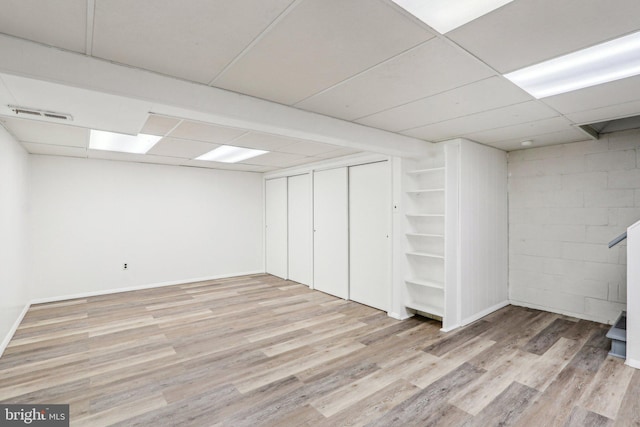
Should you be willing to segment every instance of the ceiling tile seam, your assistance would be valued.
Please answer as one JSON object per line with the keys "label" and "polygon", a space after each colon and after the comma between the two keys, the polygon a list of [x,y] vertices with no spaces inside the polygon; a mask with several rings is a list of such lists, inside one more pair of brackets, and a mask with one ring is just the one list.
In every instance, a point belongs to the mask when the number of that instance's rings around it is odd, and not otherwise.
{"label": "ceiling tile seam", "polygon": [[[555,118],[559,118],[563,116],[556,117],[551,117],[535,120],[502,126],[495,127],[481,130],[482,131],[469,132],[462,135],[459,137],[473,139],[468,136],[480,133],[492,131],[509,128],[511,127],[536,123]],[[437,142],[447,141],[453,137],[448,137]],[[498,141],[499,142],[503,142],[508,140]],[[556,131],[549,133],[554,133],[558,131]],[[569,125],[573,127],[571,123]],[[523,139],[527,139],[524,136]],[[525,101],[528,102],[530,101]],[[489,111],[491,110],[486,110]]]}
{"label": "ceiling tile seam", "polygon": [[[551,132],[538,133],[520,138],[504,139],[499,140],[494,142],[492,140],[491,144],[496,144],[512,142],[523,140],[531,139],[535,136],[536,137],[540,137],[558,133],[566,132],[568,130],[574,130],[579,131],[579,128],[573,126],[569,129],[551,131]],[[502,129],[511,126],[502,127],[478,132],[467,133],[461,136],[461,138],[473,139],[473,135],[480,133],[485,132]],[[529,124],[534,123],[541,122],[548,119],[543,119],[530,122],[522,123],[523,124]],[[511,125],[514,126],[519,126],[517,125]]]}
{"label": "ceiling tile seam", "polygon": [[92,56],[93,42],[94,29],[95,9],[95,0],[87,0],[87,6],[86,27],[85,50],[86,55]]}
{"label": "ceiling tile seam", "polygon": [[327,87],[317,92],[291,104],[292,105],[297,107],[299,104],[311,99],[314,97],[319,96],[344,84],[361,76],[366,73],[384,65],[385,64],[413,51],[434,40],[436,37],[432,37],[427,40],[425,40],[394,55],[361,71]]}
{"label": "ceiling tile seam", "polygon": [[544,106],[552,110],[561,116],[570,121],[573,125],[575,123],[569,119],[562,113],[555,108],[542,101],[542,99],[538,99],[534,97],[512,82],[504,76],[504,74],[456,42],[445,35],[436,32],[436,36],[460,51],[473,58],[483,64],[494,72],[501,79],[528,96],[532,100],[539,104]]}
{"label": "ceiling tile seam", "polygon": [[212,86],[221,78],[225,75],[227,71],[248,53],[252,49],[287,16],[301,3],[306,0],[294,0],[262,31],[237,55],[214,76],[207,84],[208,86]]}
{"label": "ceiling tile seam", "polygon": [[[27,144],[37,144],[45,146],[60,147],[81,148],[87,149],[88,143],[87,145],[87,141],[85,141],[85,146],[67,145],[66,145],[54,143],[36,142],[38,141],[27,140],[17,139],[20,143]],[[84,138],[87,139],[89,138]]]}
{"label": "ceiling tile seam", "polygon": [[[153,115],[159,117],[169,118],[173,119],[178,120],[178,123],[172,127],[169,131],[165,132],[162,136],[163,138],[167,137],[171,137],[167,135],[169,135],[181,125],[185,120],[185,119],[177,117],[168,116],[163,114],[156,113],[152,111],[148,111],[148,115]],[[143,129],[149,119],[149,116],[139,131],[139,132]]]}
{"label": "ceiling tile seam", "polygon": [[[489,109],[483,110],[482,111],[464,115],[457,117],[426,124],[405,129],[399,130],[395,133],[401,133],[406,132],[425,127],[449,122],[460,119],[474,116],[490,112],[509,107],[520,105],[527,103],[532,102],[530,99],[529,101],[525,101],[506,105]],[[562,114],[558,113],[558,117],[564,117]],[[522,123],[528,123],[527,121]],[[503,127],[512,126],[510,125],[506,126]]]}
{"label": "ceiling tile seam", "polygon": [[[370,117],[378,114],[387,112],[394,109],[406,106],[410,104],[425,100],[437,96],[449,93],[462,88],[483,82],[490,79],[497,77],[498,76],[492,76],[473,81],[456,87],[442,91],[434,93],[433,94],[403,103],[381,110],[377,112],[368,114],[363,116],[352,119],[352,121],[356,122]],[[514,104],[508,104],[498,108],[506,107]],[[464,116],[457,116],[451,119],[462,117]]]}
{"label": "ceiling tile seam", "polygon": [[[584,110],[576,111],[568,113],[565,115],[584,114],[582,113],[593,112],[599,110],[604,110],[612,107],[613,106],[624,106],[630,104],[638,103],[638,99],[634,100],[628,101],[622,103],[618,103]],[[603,119],[598,119],[598,122],[615,120],[622,119],[638,115],[633,113],[631,114],[625,114],[621,115],[609,116]],[[588,125],[593,123],[592,120],[584,122],[577,122],[567,117],[575,126]]]}

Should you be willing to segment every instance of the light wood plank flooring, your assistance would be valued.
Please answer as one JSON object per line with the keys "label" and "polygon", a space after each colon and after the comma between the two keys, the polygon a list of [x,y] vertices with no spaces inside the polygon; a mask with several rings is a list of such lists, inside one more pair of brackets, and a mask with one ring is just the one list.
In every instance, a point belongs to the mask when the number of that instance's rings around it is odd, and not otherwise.
{"label": "light wood plank flooring", "polygon": [[378,310],[343,300],[267,275],[248,276],[32,306],[0,362],[0,403],[70,403],[72,425],[173,426],[305,426],[429,426],[625,426],[640,425],[640,372],[625,366],[622,361],[607,356],[606,326],[521,307],[508,307],[448,335],[440,332],[440,323],[419,317],[397,322]]}

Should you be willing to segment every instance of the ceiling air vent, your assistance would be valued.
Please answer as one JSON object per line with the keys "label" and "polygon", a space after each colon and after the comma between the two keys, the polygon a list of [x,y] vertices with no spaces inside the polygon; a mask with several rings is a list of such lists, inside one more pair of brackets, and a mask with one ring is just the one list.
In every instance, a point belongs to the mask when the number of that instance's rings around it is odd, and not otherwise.
{"label": "ceiling air vent", "polygon": [[30,108],[8,105],[8,106],[16,115],[21,116],[27,116],[31,118],[39,118],[59,120],[72,121],[73,120],[72,116],[68,114],[48,111],[41,110]]}

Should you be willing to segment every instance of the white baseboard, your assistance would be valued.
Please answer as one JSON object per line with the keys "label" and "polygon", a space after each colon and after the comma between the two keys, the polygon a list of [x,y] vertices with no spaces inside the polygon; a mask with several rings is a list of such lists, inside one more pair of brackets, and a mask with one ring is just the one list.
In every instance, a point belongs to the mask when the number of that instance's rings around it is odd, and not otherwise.
{"label": "white baseboard", "polygon": [[178,285],[203,281],[222,279],[240,276],[259,274],[264,274],[264,271],[253,271],[249,272],[244,272],[196,278],[186,279],[148,284],[122,288],[116,288],[82,293],[51,297],[42,298],[38,298],[31,300],[31,304],[38,304],[56,302],[67,300],[112,294],[140,290],[162,287]]}
{"label": "white baseboard", "polygon": [[20,314],[17,318],[12,327],[7,334],[0,345],[0,357],[1,357],[15,333],[31,305],[28,301]]}
{"label": "white baseboard", "polygon": [[626,365],[636,369],[640,369],[640,360],[633,359],[627,358],[625,362]]}
{"label": "white baseboard", "polygon": [[565,310],[562,310],[544,306],[529,303],[515,300],[510,300],[509,303],[515,306],[519,306],[563,315],[579,319],[591,321],[604,324],[613,324],[613,321],[612,321],[594,316],[590,316],[583,313],[576,313]]}
{"label": "white baseboard", "polygon": [[509,305],[511,303],[507,300],[506,300],[479,312],[474,315],[467,318],[462,321],[460,326],[464,326],[476,321],[500,309]]}
{"label": "white baseboard", "polygon": [[395,319],[400,320],[405,320],[414,316],[414,314],[408,314],[405,316],[401,316],[400,314],[393,312],[387,312],[388,316]]}

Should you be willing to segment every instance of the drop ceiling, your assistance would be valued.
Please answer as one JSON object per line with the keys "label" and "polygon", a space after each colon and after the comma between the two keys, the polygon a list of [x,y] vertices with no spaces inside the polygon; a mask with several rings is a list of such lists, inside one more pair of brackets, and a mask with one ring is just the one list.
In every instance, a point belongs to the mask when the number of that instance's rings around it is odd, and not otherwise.
{"label": "drop ceiling", "polygon": [[[640,114],[640,76],[634,77],[537,100],[507,80],[502,74],[640,30],[640,3],[636,0],[516,0],[442,35],[388,0],[253,0],[238,2],[143,0],[68,0],[54,3],[31,0],[5,0],[0,25],[7,43],[14,37],[74,53],[94,61],[80,72],[68,66],[70,77],[34,77],[31,72],[10,71],[0,63],[0,102],[72,114],[74,121],[66,124],[44,123],[19,119],[0,109],[3,124],[33,153],[91,157],[205,167],[235,168],[192,159],[220,143],[267,150],[272,152],[235,166],[238,170],[261,172],[362,151],[364,145],[376,138],[395,147],[405,139],[435,142],[462,137],[508,151],[521,148],[521,140],[533,140],[533,146],[558,144],[588,139],[578,125],[606,121]],[[225,103],[216,106],[216,114],[205,116],[164,108],[148,97],[140,96],[134,84],[105,73],[95,73],[93,86],[122,83],[117,91],[88,86],[85,72],[99,69],[102,62],[153,72],[157,79],[165,78],[193,83],[188,89],[205,95],[208,86],[271,102],[272,111],[304,111],[318,114],[305,116],[304,131],[300,120],[291,119],[291,132],[282,131],[288,124],[276,124],[276,114],[240,109]],[[132,134],[143,131],[164,137],[147,155],[95,152],[86,148],[89,127]],[[240,122],[217,121],[227,108],[229,117],[252,113],[261,126],[253,127]],[[7,63],[26,60],[1,51]],[[361,138],[363,146],[355,147],[341,141]],[[48,53],[53,60],[66,58],[61,51]],[[194,112],[205,103],[193,97]]]}

